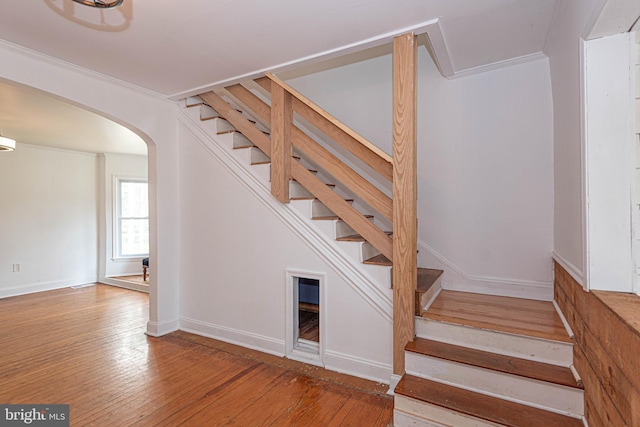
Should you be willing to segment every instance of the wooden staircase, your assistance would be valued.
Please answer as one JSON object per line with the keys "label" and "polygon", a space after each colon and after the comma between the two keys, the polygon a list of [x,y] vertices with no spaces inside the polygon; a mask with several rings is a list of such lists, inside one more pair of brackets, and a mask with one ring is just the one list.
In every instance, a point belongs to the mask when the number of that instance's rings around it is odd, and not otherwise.
{"label": "wooden staircase", "polygon": [[[298,209],[309,212],[309,218],[315,222],[331,222],[330,228],[320,227],[337,241],[359,245],[359,261],[373,269],[368,271],[376,278],[384,277],[380,282],[390,289],[392,285],[392,263],[389,259],[346,223],[296,180],[290,179],[289,187],[290,204]],[[267,184],[271,180],[271,158],[240,132],[226,118],[198,96],[185,99],[185,107],[195,111],[194,117],[207,125],[207,130],[212,132],[225,143],[230,145],[240,158],[260,175]],[[443,271],[425,268],[418,268],[418,281],[415,293],[417,301],[415,315],[422,315],[421,308],[426,301],[424,295],[431,296],[439,287],[439,281]],[[353,205],[354,199],[348,195],[348,190],[328,181],[326,174],[319,173],[317,167],[304,159],[302,155],[293,154],[292,158],[304,166],[306,170],[322,179],[328,189],[341,195],[345,202]],[[241,115],[264,134],[269,137],[270,129],[256,121],[251,112],[245,111],[231,99],[225,98],[226,102],[230,104],[233,110]],[[363,217],[373,223],[377,220],[373,214],[364,213]],[[383,231],[387,236],[392,237],[392,231]]]}
{"label": "wooden staircase", "polygon": [[399,426],[560,426],[564,427],[583,426],[583,386],[572,367],[572,342],[552,302],[525,300],[442,290],[423,314],[416,318],[416,338],[405,347],[405,373],[395,389],[394,425]]}
{"label": "wooden staircase", "polygon": [[[394,426],[582,426],[583,404],[582,385],[572,369],[572,342],[552,303],[440,290],[441,270],[417,268],[415,93],[415,36],[407,35],[394,39],[394,131],[393,158],[381,151],[280,80],[270,75],[242,85],[238,84],[187,99],[186,106],[197,111],[197,118],[241,159],[264,184],[276,199],[303,214],[323,234],[342,246],[341,252],[356,259],[368,276],[375,278],[376,286],[368,289],[393,295],[393,373],[402,377],[395,388]],[[377,187],[322,144],[326,136],[376,175],[391,184],[392,192]],[[320,138],[307,127],[325,136]]]}

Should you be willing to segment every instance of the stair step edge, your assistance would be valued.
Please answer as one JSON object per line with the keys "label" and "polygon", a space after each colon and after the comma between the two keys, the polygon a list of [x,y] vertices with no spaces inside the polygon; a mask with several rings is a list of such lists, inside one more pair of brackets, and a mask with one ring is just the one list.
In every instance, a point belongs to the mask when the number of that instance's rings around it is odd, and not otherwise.
{"label": "stair step edge", "polygon": [[529,360],[452,344],[416,337],[413,342],[409,342],[405,348],[405,351],[411,352],[486,369],[559,385],[577,389],[584,389],[583,385],[575,378],[570,368],[537,361]]}
{"label": "stair step edge", "polygon": [[580,419],[557,413],[463,389],[434,381],[405,374],[395,388],[396,406],[401,408],[401,396],[441,407],[473,417],[507,426],[517,427],[530,425],[532,419],[538,423],[546,427],[585,427]]}

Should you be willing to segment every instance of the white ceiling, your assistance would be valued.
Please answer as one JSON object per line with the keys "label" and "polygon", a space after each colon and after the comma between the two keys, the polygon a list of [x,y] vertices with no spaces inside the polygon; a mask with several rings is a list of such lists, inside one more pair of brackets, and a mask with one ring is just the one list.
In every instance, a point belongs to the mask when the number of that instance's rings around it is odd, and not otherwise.
{"label": "white ceiling", "polygon": [[[172,99],[203,90],[220,83],[265,70],[284,69],[285,64],[303,63],[304,58],[316,57],[411,27],[417,27],[438,18],[447,46],[451,61],[459,71],[543,52],[559,0],[331,0],[317,1],[281,0],[126,0],[119,9],[101,10],[81,5],[68,0],[1,0],[0,5],[0,39],[153,91]],[[98,152],[108,146],[107,152],[122,152],[123,148],[109,145],[115,142],[129,144],[131,134],[115,129],[116,125],[97,116],[24,89],[0,85],[0,132],[21,141]]]}

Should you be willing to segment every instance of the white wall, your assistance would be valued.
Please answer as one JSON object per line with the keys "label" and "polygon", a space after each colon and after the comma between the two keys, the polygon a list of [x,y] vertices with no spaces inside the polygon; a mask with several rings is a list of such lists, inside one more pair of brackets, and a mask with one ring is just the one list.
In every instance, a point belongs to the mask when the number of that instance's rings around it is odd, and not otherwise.
{"label": "white wall", "polygon": [[[97,226],[98,222],[97,199],[97,155],[22,144],[18,142],[16,151],[1,153],[0,166],[0,297],[4,297],[80,284],[95,282],[97,277]],[[20,272],[13,272],[13,264],[20,264]]]}
{"label": "white wall", "polygon": [[328,368],[388,382],[391,371],[391,323],[359,295],[260,200],[214,157],[203,146],[192,134],[185,130],[180,132],[181,216],[180,271],[181,293],[181,328],[280,355],[285,354],[286,270],[291,269],[326,275],[325,323],[320,326],[324,337],[324,362]]}
{"label": "white wall", "polygon": [[585,244],[584,240],[583,197],[583,161],[581,117],[581,37],[587,24],[593,21],[593,9],[603,2],[598,0],[572,0],[566,2],[559,16],[555,34],[546,50],[550,64],[553,99],[554,149],[554,257],[579,283],[584,283]]}
{"label": "white wall", "polygon": [[[445,268],[445,287],[548,299],[552,298],[553,196],[552,108],[548,61],[546,59],[448,81],[440,75],[425,48],[419,47],[419,122],[418,126],[419,212],[419,265],[426,267]],[[387,54],[369,60],[287,79],[291,85],[390,154],[392,93],[391,56]]]}
{"label": "white wall", "polygon": [[50,94],[104,116],[133,130],[147,143],[149,159],[150,211],[150,256],[153,261],[151,265],[150,302],[150,321],[146,332],[152,335],[160,335],[178,328],[179,309],[178,254],[179,218],[177,116],[176,105],[158,95],[88,71],[84,71],[61,62],[26,51],[9,44],[0,43],[0,79],[11,84],[23,84]]}
{"label": "white wall", "polygon": [[104,154],[99,157],[101,164],[100,173],[101,187],[101,216],[103,214],[104,228],[101,232],[101,254],[99,276],[101,281],[108,277],[127,275],[142,274],[141,258],[127,259],[114,259],[114,238],[113,221],[115,194],[114,182],[115,178],[129,178],[147,180],[148,176],[147,171],[148,159],[144,156],[113,154]]}

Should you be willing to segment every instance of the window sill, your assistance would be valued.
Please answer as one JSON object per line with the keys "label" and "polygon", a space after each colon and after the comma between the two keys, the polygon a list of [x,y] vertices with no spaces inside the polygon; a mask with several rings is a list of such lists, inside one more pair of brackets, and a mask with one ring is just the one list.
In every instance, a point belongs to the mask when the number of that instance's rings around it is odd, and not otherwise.
{"label": "window sill", "polygon": [[140,255],[142,256],[126,257],[111,258],[111,261],[115,263],[136,262],[142,262],[143,259],[148,257],[148,255]]}

